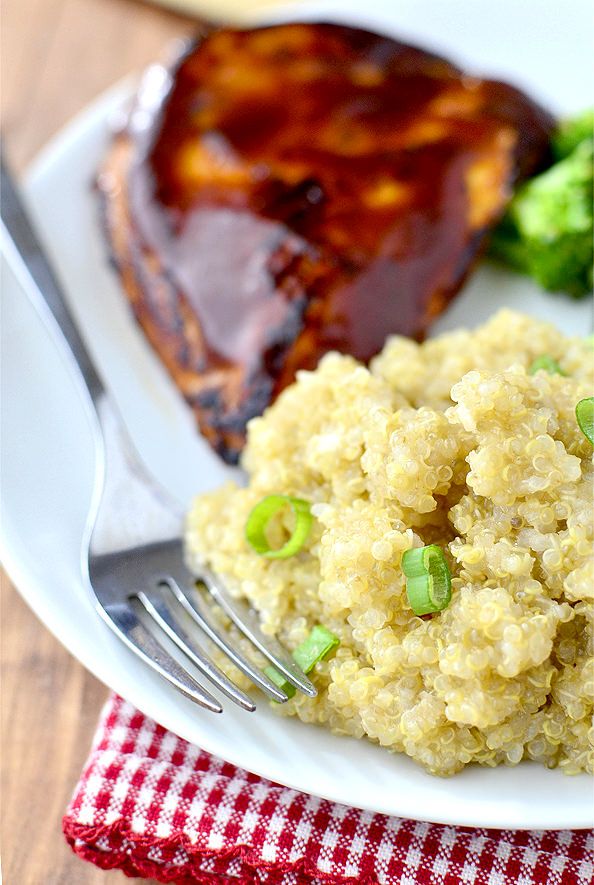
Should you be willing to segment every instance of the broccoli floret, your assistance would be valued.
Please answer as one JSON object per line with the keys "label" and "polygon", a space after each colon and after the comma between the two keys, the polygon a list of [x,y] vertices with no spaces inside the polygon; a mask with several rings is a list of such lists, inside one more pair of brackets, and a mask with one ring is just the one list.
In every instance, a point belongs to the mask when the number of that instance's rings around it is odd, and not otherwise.
{"label": "broccoli floret", "polygon": [[552,139],[552,147],[553,153],[556,159],[563,159],[570,155],[577,146],[584,141],[594,139],[594,109],[589,109],[578,116],[561,122],[557,130]]}
{"label": "broccoli floret", "polygon": [[[593,179],[594,141],[591,130],[587,130],[588,137],[581,139],[566,156],[544,172],[523,184],[516,192],[500,225],[495,232],[491,249],[492,254],[519,270],[530,275],[544,288],[550,291],[562,291],[578,298],[592,290],[593,260]],[[564,150],[579,138],[577,133],[586,130],[584,115],[560,131],[559,138]]]}

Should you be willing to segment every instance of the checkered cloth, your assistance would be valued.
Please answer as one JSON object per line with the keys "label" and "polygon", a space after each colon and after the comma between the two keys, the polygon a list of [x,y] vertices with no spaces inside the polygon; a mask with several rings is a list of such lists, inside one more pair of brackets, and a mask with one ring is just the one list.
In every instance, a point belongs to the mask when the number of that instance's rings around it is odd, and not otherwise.
{"label": "checkered cloth", "polygon": [[216,883],[227,885],[318,885],[334,883],[357,885],[526,885],[591,885],[594,881],[594,834],[587,831],[527,832],[458,828],[387,817],[332,803],[274,784],[214,757],[163,729],[116,695],[106,704],[90,756],[63,822],[64,832],[75,853],[105,869],[119,868],[129,875],[188,885]]}

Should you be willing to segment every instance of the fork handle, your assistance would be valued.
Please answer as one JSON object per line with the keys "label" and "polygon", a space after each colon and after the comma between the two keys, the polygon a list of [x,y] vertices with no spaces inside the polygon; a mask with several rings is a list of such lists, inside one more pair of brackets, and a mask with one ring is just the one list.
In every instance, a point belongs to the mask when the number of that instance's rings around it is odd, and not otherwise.
{"label": "fork handle", "polygon": [[38,308],[45,302],[64,336],[96,408],[105,393],[105,387],[83,340],[77,329],[71,312],[66,302],[62,288],[52,268],[18,192],[14,181],[4,161],[4,157],[0,156],[0,179],[1,187],[0,216],[2,224],[1,246],[7,260],[24,285],[25,290]]}

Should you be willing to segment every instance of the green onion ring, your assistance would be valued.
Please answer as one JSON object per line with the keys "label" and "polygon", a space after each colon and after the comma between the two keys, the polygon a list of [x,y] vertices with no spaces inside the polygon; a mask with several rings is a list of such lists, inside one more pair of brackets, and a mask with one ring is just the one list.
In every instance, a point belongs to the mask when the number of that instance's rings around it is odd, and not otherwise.
{"label": "green onion ring", "polygon": [[594,445],[594,397],[588,397],[578,402],[575,411],[577,420],[579,427],[590,443]]}
{"label": "green onion ring", "polygon": [[534,375],[537,371],[542,370],[550,374],[559,374],[566,377],[566,374],[554,358],[547,354],[543,354],[535,359],[530,366],[528,370],[528,375]]}
{"label": "green onion ring", "polygon": [[402,557],[401,564],[403,572],[406,578],[406,591],[411,608],[416,615],[430,614],[444,610],[448,605],[451,599],[451,577],[450,570],[442,550],[438,545],[430,545],[420,548],[415,548],[405,551]]}
{"label": "green onion ring", "polygon": [[[341,642],[338,637],[322,625],[315,625],[306,639],[293,651],[292,655],[296,663],[305,674],[310,673],[316,664],[328,656]],[[273,666],[267,666],[264,671],[274,683],[290,698],[296,694],[296,688],[290,683]]]}
{"label": "green onion ring", "polygon": [[[269,495],[256,504],[248,516],[245,528],[245,538],[255,552],[262,556],[272,559],[283,559],[293,556],[301,549],[309,534],[313,520],[310,509],[310,505],[307,501],[294,497],[282,495]],[[291,535],[284,545],[277,549],[271,547],[266,536],[266,529],[271,519],[280,511],[289,506],[295,516],[295,526]]]}

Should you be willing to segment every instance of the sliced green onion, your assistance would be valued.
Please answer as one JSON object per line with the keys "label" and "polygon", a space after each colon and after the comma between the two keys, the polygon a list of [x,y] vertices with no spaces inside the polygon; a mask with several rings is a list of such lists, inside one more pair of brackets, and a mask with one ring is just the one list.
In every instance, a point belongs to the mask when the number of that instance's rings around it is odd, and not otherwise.
{"label": "sliced green onion", "polygon": [[[308,502],[299,498],[282,495],[271,495],[264,498],[253,508],[248,517],[245,528],[246,540],[259,555],[269,558],[283,559],[293,556],[301,549],[309,534],[313,520]],[[295,518],[295,523],[293,531],[287,542],[279,548],[275,549],[270,546],[266,534],[267,527],[273,517],[279,512],[287,507],[291,509]]]}
{"label": "sliced green onion", "polygon": [[594,445],[594,397],[589,397],[578,402],[575,411],[578,424],[580,428],[590,443]]}
{"label": "sliced green onion", "polygon": [[405,551],[402,557],[401,564],[403,572],[406,578],[406,591],[411,608],[416,615],[420,615],[438,612],[444,610],[448,605],[451,599],[451,574],[442,549],[437,545],[430,545],[420,548],[415,548]]}
{"label": "sliced green onion", "polygon": [[[340,644],[339,638],[322,625],[315,625],[308,637],[293,652],[292,656],[299,667],[306,674],[312,671],[315,665],[323,659]],[[274,683],[290,698],[296,694],[296,688],[284,678],[273,666],[267,666],[264,671]]]}
{"label": "sliced green onion", "polygon": [[338,646],[340,641],[338,637],[322,625],[315,625],[307,639],[296,648],[293,653],[293,657],[296,663],[305,674],[309,673],[317,663],[327,656],[330,652]]}
{"label": "sliced green onion", "polygon": [[546,371],[550,374],[559,374],[565,376],[567,375],[561,368],[556,360],[548,354],[543,354],[535,359],[530,366],[528,370],[528,374],[533,375],[540,370]]}

